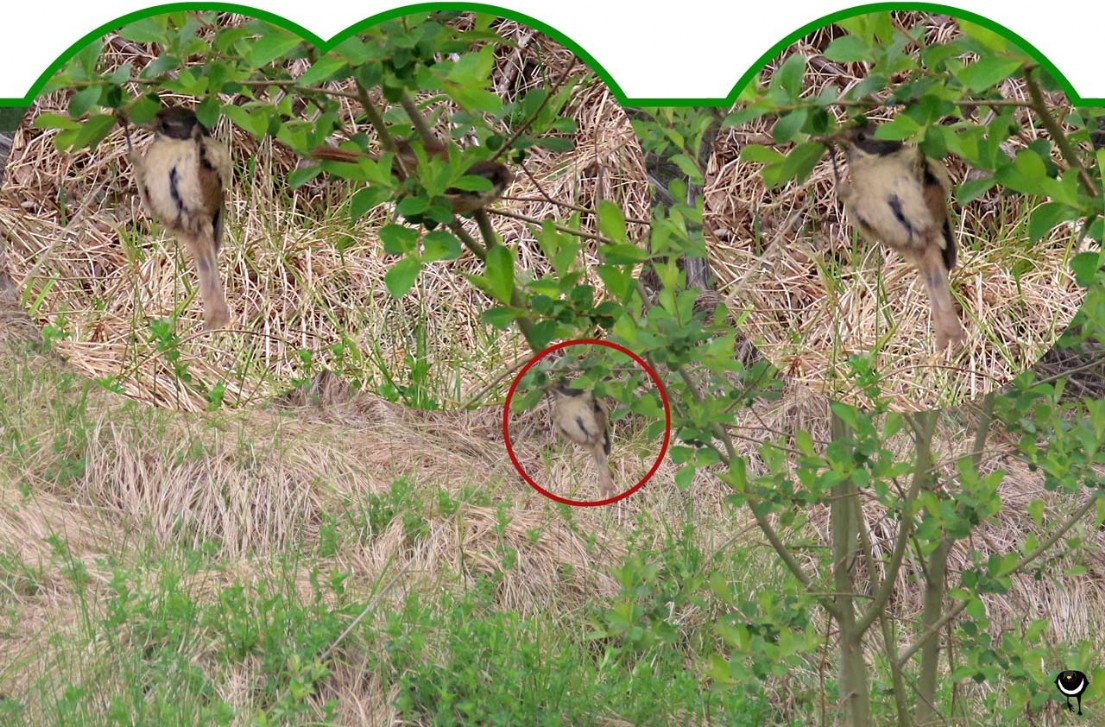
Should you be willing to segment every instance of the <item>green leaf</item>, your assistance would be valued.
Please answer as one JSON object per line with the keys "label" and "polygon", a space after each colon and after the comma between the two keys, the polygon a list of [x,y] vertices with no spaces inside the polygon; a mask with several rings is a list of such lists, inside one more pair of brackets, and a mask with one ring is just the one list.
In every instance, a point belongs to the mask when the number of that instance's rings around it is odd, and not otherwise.
{"label": "green leaf", "polygon": [[1010,51],[1019,50],[1016,46],[1010,43],[1006,38],[990,29],[966,20],[958,20],[959,27],[963,34],[985,48],[996,53],[1006,53]]}
{"label": "green leaf", "polygon": [[826,148],[823,144],[815,142],[808,142],[796,146],[782,163],[780,172],[784,176],[795,180],[800,183],[804,182],[825,153]]}
{"label": "green leaf", "polygon": [[220,105],[218,99],[214,96],[208,96],[196,107],[195,111],[197,118],[206,129],[214,129],[217,124],[220,114]]}
{"label": "green leaf", "polygon": [[1038,497],[1033,497],[1028,507],[1029,516],[1038,527],[1043,525],[1043,501]]}
{"label": "green leaf", "polygon": [[992,175],[981,178],[967,181],[957,187],[956,194],[956,199],[960,204],[965,205],[980,197],[993,187],[998,182]]}
{"label": "green leaf", "polygon": [[500,302],[508,304],[511,302],[514,283],[514,260],[510,248],[503,245],[497,245],[488,250],[486,261],[486,275],[489,291]]}
{"label": "green leaf", "polygon": [[67,116],[53,113],[42,113],[35,117],[33,124],[34,128],[41,129],[77,129],[82,125],[77,121]]}
{"label": "green leaf", "polygon": [[857,36],[849,34],[833,40],[825,49],[824,56],[829,60],[841,63],[851,63],[867,61],[873,59],[873,51],[869,45]]}
{"label": "green leaf", "polygon": [[504,329],[511,325],[515,320],[524,316],[522,312],[516,309],[507,307],[496,307],[484,311],[480,316],[482,320],[500,330]]}
{"label": "green leaf", "polygon": [[599,229],[602,235],[614,243],[626,243],[628,240],[624,213],[619,206],[607,200],[603,200],[599,202],[597,213]]}
{"label": "green leaf", "polygon": [[119,34],[124,39],[141,44],[164,44],[166,40],[166,32],[168,16],[161,14],[135,21],[124,26],[120,29]]}
{"label": "green leaf", "polygon": [[975,93],[980,93],[1005,80],[1010,77],[1021,67],[1022,61],[1018,59],[1006,59],[994,57],[981,59],[965,67],[955,74],[962,83]]}
{"label": "green leaf", "polygon": [[73,95],[70,100],[67,110],[70,116],[74,118],[79,118],[99,103],[103,90],[102,86],[97,85],[84,88]]}
{"label": "green leaf", "polygon": [[267,134],[270,116],[268,110],[263,108],[254,110],[241,106],[227,104],[222,107],[222,113],[229,118],[235,125],[251,134],[258,139],[264,138]]}
{"label": "green leaf", "polygon": [[405,255],[415,250],[418,242],[418,230],[398,224],[389,224],[380,229],[379,236],[386,252],[395,255]]}
{"label": "green leaf", "polygon": [[1032,241],[1038,241],[1046,236],[1061,222],[1077,218],[1079,212],[1064,204],[1053,202],[1049,202],[1039,206],[1031,213],[1028,226],[1029,236]]}
{"label": "green leaf", "polygon": [[641,248],[627,243],[628,244],[607,245],[603,245],[599,248],[599,252],[602,256],[605,262],[610,265],[630,265],[645,262],[648,258],[647,252]]}
{"label": "green leaf", "polygon": [[675,476],[675,484],[681,489],[686,489],[690,487],[693,482],[697,469],[692,465],[686,465],[679,470]]}
{"label": "green leaf", "polygon": [[667,160],[674,163],[692,183],[701,183],[703,176],[696,162],[687,155],[682,153],[671,156]]}
{"label": "green leaf", "polygon": [[1004,166],[997,171],[995,176],[998,181],[1010,189],[1026,194],[1048,195],[1048,188],[1044,180],[1049,180],[1045,163],[1036,152],[1029,149],[1022,149],[1017,154],[1013,163]]}
{"label": "green leaf", "polygon": [[68,130],[57,135],[57,143],[61,149],[69,148],[78,149],[88,147],[94,149],[111,131],[117,122],[114,115],[94,115],[81,125],[79,129]]}
{"label": "green leaf", "polygon": [[360,66],[368,62],[373,56],[373,51],[360,37],[352,36],[345,40],[333,49],[333,53],[342,57],[355,65]]}
{"label": "green leaf", "polygon": [[634,279],[631,269],[618,265],[600,265],[597,272],[608,292],[620,301],[626,301],[634,289]]}
{"label": "green leaf", "polygon": [[771,88],[781,88],[787,95],[790,100],[795,101],[799,98],[803,90],[803,81],[806,68],[806,57],[799,53],[790,56],[775,73],[771,82]]}
{"label": "green leaf", "polygon": [[250,65],[254,67],[264,66],[275,60],[284,58],[302,42],[301,38],[285,30],[265,23],[263,36],[250,45],[249,60]]}
{"label": "green leaf", "polygon": [[309,166],[295,169],[289,173],[286,180],[288,185],[292,190],[302,186],[319,175],[322,170],[320,166]]}
{"label": "green leaf", "polygon": [[1101,264],[1100,252],[1082,252],[1075,256],[1071,261],[1070,265],[1078,285],[1088,288],[1092,283]]}
{"label": "green leaf", "polygon": [[462,244],[454,235],[448,232],[438,230],[428,233],[423,240],[423,252],[421,257],[424,262],[428,262],[440,260],[451,260],[460,257],[462,250]]}
{"label": "green leaf", "polygon": [[722,129],[739,126],[756,119],[772,111],[772,105],[765,102],[745,106],[728,114],[722,124]]}
{"label": "green leaf", "polygon": [[149,95],[145,95],[136,100],[131,106],[129,112],[129,117],[132,122],[136,124],[144,124],[153,119],[162,106],[159,97]]}
{"label": "green leaf", "polygon": [[405,218],[409,218],[424,214],[430,207],[430,202],[424,197],[409,196],[402,199],[396,206],[396,211]]}
{"label": "green leaf", "polygon": [[785,159],[785,155],[773,148],[765,145],[750,144],[745,146],[741,149],[740,156],[741,161],[769,164],[779,163]]}
{"label": "green leaf", "polygon": [[413,286],[422,267],[422,263],[414,257],[404,257],[389,269],[385,276],[385,282],[390,293],[393,297],[398,298],[407,293]]}
{"label": "green leaf", "polygon": [[494,62],[493,47],[485,46],[481,51],[462,54],[449,68],[445,76],[447,80],[463,85],[471,85],[481,89],[486,83],[493,69]]}
{"label": "green leaf", "polygon": [[802,129],[809,115],[809,111],[803,108],[792,111],[781,117],[772,129],[772,137],[777,144],[782,144],[791,141]]}
{"label": "green leaf", "polygon": [[496,115],[501,114],[502,100],[498,94],[484,89],[465,86],[456,86],[451,88],[451,97],[465,108]]}
{"label": "green leaf", "polygon": [[180,66],[180,59],[171,54],[163,54],[142,69],[138,76],[143,79],[151,79],[162,75],[169,71],[174,70]]}
{"label": "green leaf", "polygon": [[127,82],[131,79],[133,71],[133,64],[129,62],[124,64],[111,73],[111,74],[108,78],[112,84],[122,84]]}
{"label": "green leaf", "polygon": [[534,146],[547,149],[557,153],[568,153],[574,150],[575,146],[574,142],[571,138],[565,137],[543,137],[538,139],[534,140]]}
{"label": "green leaf", "polygon": [[344,59],[336,57],[333,55],[326,55],[317,61],[301,76],[297,80],[297,85],[301,86],[312,86],[331,79],[331,77],[346,67],[346,63]]}

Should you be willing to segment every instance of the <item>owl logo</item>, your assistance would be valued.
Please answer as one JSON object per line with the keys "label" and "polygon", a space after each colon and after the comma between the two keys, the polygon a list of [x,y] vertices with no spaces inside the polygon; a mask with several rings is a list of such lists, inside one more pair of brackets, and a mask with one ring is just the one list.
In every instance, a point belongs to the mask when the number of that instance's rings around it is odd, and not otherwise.
{"label": "owl logo", "polygon": [[1077,699],[1078,709],[1078,715],[1082,715],[1081,702],[1081,697],[1088,687],[1089,683],[1086,674],[1080,671],[1072,670],[1066,670],[1059,673],[1056,678],[1055,683],[1060,692],[1066,699],[1066,707],[1074,712],[1074,708],[1069,703],[1070,698],[1073,697]]}

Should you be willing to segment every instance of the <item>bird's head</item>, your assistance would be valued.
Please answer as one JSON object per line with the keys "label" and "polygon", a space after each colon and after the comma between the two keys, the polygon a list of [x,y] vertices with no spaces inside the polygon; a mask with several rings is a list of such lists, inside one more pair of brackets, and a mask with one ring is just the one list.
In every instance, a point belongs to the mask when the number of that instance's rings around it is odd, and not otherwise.
{"label": "bird's head", "polygon": [[902,150],[903,146],[902,141],[875,139],[875,127],[867,125],[851,128],[844,137],[846,144],[846,150],[849,155],[886,156],[891,156]]}
{"label": "bird's head", "polygon": [[153,129],[158,133],[170,138],[183,140],[196,137],[207,132],[199,121],[194,111],[183,107],[175,106],[159,110],[153,121]]}

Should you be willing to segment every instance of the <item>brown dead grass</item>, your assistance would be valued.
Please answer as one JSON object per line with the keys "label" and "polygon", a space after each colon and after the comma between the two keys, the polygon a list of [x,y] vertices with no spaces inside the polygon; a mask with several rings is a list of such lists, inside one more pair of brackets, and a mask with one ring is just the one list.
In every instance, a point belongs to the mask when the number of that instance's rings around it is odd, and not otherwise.
{"label": "brown dead grass", "polygon": [[[958,358],[934,354],[927,294],[915,270],[901,257],[855,237],[836,197],[831,161],[826,156],[805,182],[768,191],[761,182],[759,165],[740,161],[740,149],[748,143],[771,144],[771,116],[719,133],[708,175],[705,198],[707,240],[719,288],[754,344],[789,377],[840,399],[869,407],[867,396],[852,383],[847,360],[855,354],[870,352],[893,410],[912,411],[955,405],[1006,385],[1049,350],[1084,300],[1084,290],[1076,285],[1067,262],[1078,250],[1076,226],[1064,224],[1038,243],[1029,242],[1024,226],[1036,204],[1025,198],[1006,198],[996,190],[964,207],[952,221],[959,248],[959,263],[950,278],[970,340]],[[819,55],[833,36],[831,25],[796,42],[762,72],[761,79],[770,79],[774,66],[795,53],[808,57],[808,96],[830,88],[841,90],[863,78],[862,65],[841,66]],[[925,18],[928,44],[947,42],[959,34],[955,20],[944,15],[900,14],[905,28]],[[1022,113],[1024,134],[1007,145],[1008,154],[1047,134]],[[1005,98],[1024,100],[1026,91],[1011,80],[1002,86]],[[964,182],[971,171],[953,162],[950,169],[954,183]],[[1070,105],[1062,94],[1051,95],[1051,108],[1062,110]]]}

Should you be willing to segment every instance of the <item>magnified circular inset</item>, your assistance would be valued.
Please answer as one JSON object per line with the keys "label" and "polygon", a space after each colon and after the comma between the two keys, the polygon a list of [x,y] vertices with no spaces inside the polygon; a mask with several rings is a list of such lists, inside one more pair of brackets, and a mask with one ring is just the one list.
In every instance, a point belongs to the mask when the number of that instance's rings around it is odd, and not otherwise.
{"label": "magnified circular inset", "polygon": [[742,90],[716,141],[705,193],[707,244],[721,293],[740,317],[743,330],[773,363],[795,379],[849,403],[908,411],[948,406],[1001,387],[1045,354],[1069,323],[1085,297],[1075,271],[1097,265],[1084,254],[1101,229],[1091,223],[1096,173],[1087,112],[1072,108],[1052,75],[1022,47],[986,28],[945,15],[914,12],[862,14],[819,28],[778,53]]}
{"label": "magnified circular inset", "polygon": [[[276,21],[222,12],[170,13],[131,20],[63,60],[16,135],[0,216],[9,240],[9,268],[37,324],[50,327],[57,349],[74,367],[143,402],[193,411],[258,403],[326,369],[395,401],[422,408],[454,408],[528,348],[514,326],[495,328],[480,316],[497,303],[471,280],[486,273],[482,252],[501,243],[526,283],[554,270],[542,224],[557,223],[576,247],[584,281],[598,283],[598,217],[578,211],[612,203],[630,219],[648,219],[649,194],[642,153],[628,116],[596,73],[559,40],[511,19],[478,13],[426,9],[356,27],[324,53]],[[637,224],[627,233],[637,243],[648,227]],[[482,227],[475,217],[482,210],[492,219]]]}

